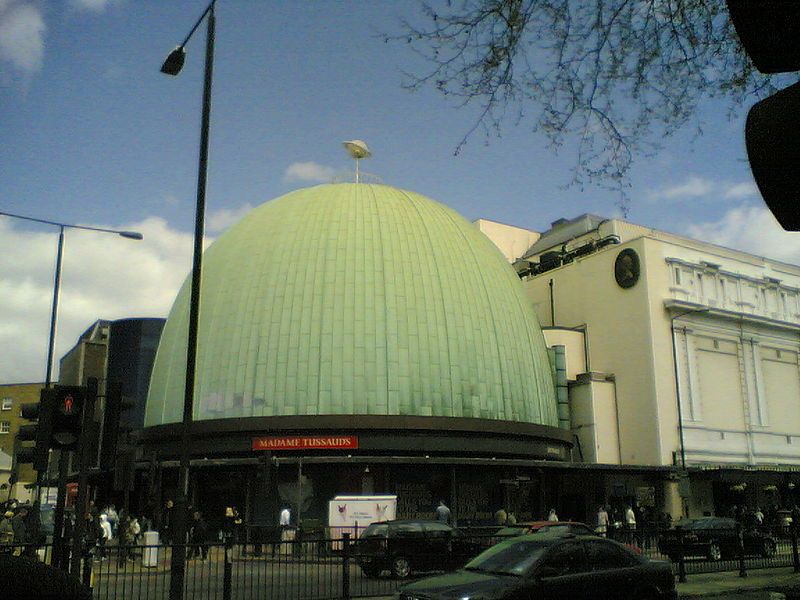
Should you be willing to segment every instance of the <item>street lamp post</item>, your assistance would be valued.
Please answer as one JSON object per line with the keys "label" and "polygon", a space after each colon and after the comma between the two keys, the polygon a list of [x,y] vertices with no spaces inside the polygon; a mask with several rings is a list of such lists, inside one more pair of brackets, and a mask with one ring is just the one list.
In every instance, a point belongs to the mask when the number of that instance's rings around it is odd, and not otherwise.
{"label": "street lamp post", "polygon": [[[52,384],[52,368],[54,357],[63,257],[65,237],[65,229],[77,229],[115,234],[128,239],[143,240],[143,235],[139,232],[70,224],[41,219],[0,211],[0,215],[13,218],[55,226],[59,228],[59,235],[55,268],[48,346],[45,387],[49,388]],[[61,544],[60,533],[63,527],[63,522],[65,499],[65,484],[68,465],[67,452],[62,449],[59,453],[59,475],[58,492],[54,516],[54,542],[53,563],[58,565]],[[37,471],[37,499],[41,500],[40,496],[44,473]]]}
{"label": "street lamp post", "polygon": [[169,600],[180,600],[183,596],[185,576],[187,518],[189,482],[191,427],[193,416],[194,393],[202,263],[205,203],[207,179],[209,135],[215,30],[215,6],[216,0],[212,0],[184,40],[166,59],[161,68],[161,72],[174,76],[180,74],[185,58],[185,46],[199,26],[203,19],[207,17],[207,28],[200,146],[198,170],[193,259],[184,396],[184,406],[181,433],[178,492],[176,500],[171,565]]}
{"label": "street lamp post", "polygon": [[48,347],[45,387],[50,387],[52,382],[52,369],[56,332],[63,254],[65,228],[78,229],[115,234],[128,239],[143,240],[143,235],[138,232],[86,226],[56,222],[0,211],[0,215],[59,227],[59,236],[54,277],[54,283]]}

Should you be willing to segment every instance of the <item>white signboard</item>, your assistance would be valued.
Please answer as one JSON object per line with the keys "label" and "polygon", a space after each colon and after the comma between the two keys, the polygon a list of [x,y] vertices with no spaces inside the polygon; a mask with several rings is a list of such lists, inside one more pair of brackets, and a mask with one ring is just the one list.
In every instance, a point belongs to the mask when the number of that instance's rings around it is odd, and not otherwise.
{"label": "white signboard", "polygon": [[337,496],[329,502],[329,515],[328,524],[331,529],[331,537],[340,539],[343,532],[351,532],[351,539],[356,539],[362,530],[372,523],[381,521],[392,520],[396,519],[397,496],[393,495],[371,496]]}

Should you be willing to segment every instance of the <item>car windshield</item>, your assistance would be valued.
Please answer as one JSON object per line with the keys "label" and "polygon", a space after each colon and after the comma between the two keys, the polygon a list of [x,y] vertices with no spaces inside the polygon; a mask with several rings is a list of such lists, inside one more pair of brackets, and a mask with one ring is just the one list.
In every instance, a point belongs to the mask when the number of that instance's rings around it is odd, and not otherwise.
{"label": "car windshield", "polygon": [[382,524],[373,524],[369,526],[365,529],[361,535],[362,538],[379,537],[386,537],[388,533],[388,525],[384,523]]}
{"label": "car windshield", "polygon": [[516,539],[500,543],[482,553],[464,566],[465,570],[499,574],[521,576],[538,560],[548,545],[532,539]]}

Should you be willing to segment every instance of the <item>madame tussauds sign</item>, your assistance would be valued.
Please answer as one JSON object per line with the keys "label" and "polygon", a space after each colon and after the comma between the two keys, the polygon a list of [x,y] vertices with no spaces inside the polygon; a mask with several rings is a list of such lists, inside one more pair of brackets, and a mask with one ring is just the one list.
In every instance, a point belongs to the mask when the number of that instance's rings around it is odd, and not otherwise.
{"label": "madame tussauds sign", "polygon": [[347,449],[358,449],[358,436],[281,436],[279,437],[265,437],[253,438],[252,443],[252,450],[256,451],[260,450],[267,451],[294,450],[324,450]]}

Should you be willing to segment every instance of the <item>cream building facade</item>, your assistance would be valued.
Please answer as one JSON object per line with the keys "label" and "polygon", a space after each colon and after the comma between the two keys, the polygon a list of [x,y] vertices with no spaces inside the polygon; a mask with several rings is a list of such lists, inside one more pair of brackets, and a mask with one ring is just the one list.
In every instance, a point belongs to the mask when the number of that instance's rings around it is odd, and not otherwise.
{"label": "cream building facade", "polygon": [[[480,221],[475,223],[493,240],[515,266],[538,315],[549,345],[566,347],[571,426],[582,454],[577,459],[596,464],[674,469],[661,475],[657,492],[660,506],[674,517],[723,513],[735,505],[788,506],[797,501],[794,490],[800,479],[800,267],[617,220],[585,215],[571,220],[560,219],[542,234]],[[524,253],[509,252],[531,239],[535,240]]]}

